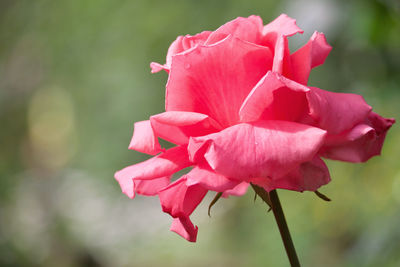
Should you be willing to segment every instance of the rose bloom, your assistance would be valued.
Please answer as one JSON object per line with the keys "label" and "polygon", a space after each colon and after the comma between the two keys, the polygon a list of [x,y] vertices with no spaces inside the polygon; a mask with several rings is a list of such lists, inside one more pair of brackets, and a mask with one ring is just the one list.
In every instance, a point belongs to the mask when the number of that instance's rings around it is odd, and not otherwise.
{"label": "rose bloom", "polygon": [[[163,211],[168,213],[174,218],[170,229],[189,241],[196,242],[197,230],[189,217],[208,191],[223,192],[223,197],[243,195],[251,183],[270,191],[278,188],[299,191],[315,191],[330,181],[329,171],[322,158],[354,162],[363,162],[380,153],[388,129],[394,124],[394,119],[387,119],[376,114],[360,95],[330,92],[307,85],[310,70],[324,62],[331,49],[323,33],[315,32],[307,43],[292,54],[288,46],[288,37],[303,32],[292,18],[283,14],[265,26],[259,16],[240,17],[223,25],[215,31],[205,31],[196,35],[179,36],[171,45],[168,51],[165,64],[151,63],[152,72],[164,70],[169,74],[166,89],[166,112],[152,116],[148,120],[135,123],[133,137],[128,148],[155,156],[145,161],[125,168],[114,175],[127,197],[134,198],[136,193],[149,196],[158,195]],[[173,174],[187,167],[193,168],[174,182],[170,181]],[[158,137],[177,145],[167,151],[159,145]]]}

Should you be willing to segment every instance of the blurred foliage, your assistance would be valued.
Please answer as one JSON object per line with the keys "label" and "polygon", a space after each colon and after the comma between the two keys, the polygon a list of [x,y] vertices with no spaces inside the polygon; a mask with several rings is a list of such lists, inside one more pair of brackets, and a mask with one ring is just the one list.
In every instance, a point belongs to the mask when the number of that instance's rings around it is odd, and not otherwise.
{"label": "blurred foliage", "polygon": [[[333,49],[324,66],[314,69],[309,84],[330,90],[361,93],[379,114],[400,119],[400,3],[396,0],[320,1],[314,0],[284,1],[166,1],[154,0],[119,1],[101,0],[93,1],[1,0],[0,6],[0,266],[266,266],[287,266],[287,261],[273,217],[259,200],[253,204],[253,194],[250,190],[245,197],[220,200],[214,207],[211,220],[206,214],[211,195],[196,211],[192,219],[199,227],[198,243],[191,244],[169,231],[170,217],[161,212],[157,198],[138,198],[133,201],[122,195],[113,175],[115,170],[144,159],[143,155],[127,150],[134,122],[163,111],[166,74],[150,75],[150,61],[164,62],[168,45],[179,35],[214,29],[237,16],[260,15],[266,23],[284,12],[294,17],[305,31],[304,36],[290,38],[295,50],[316,30],[325,32]],[[400,147],[400,132],[396,124],[388,135],[382,156],[374,158],[364,165],[328,161],[333,181],[320,190],[334,200],[330,204],[320,200],[312,193],[279,192],[297,249],[304,266],[400,266],[400,170],[398,162]]]}

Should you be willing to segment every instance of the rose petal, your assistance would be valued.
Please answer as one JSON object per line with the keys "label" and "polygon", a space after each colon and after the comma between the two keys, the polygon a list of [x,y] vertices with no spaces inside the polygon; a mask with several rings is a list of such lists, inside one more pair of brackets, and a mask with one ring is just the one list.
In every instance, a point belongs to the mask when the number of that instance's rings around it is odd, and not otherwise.
{"label": "rose petal", "polygon": [[182,177],[159,192],[158,194],[163,211],[170,214],[173,218],[184,217],[188,217],[199,204],[208,191],[198,184],[189,186],[186,184],[187,180],[186,176],[182,176]]}
{"label": "rose petal", "polygon": [[278,179],[264,178],[256,178],[252,180],[252,183],[256,184],[262,187],[269,192],[275,189],[284,189],[302,192],[306,190],[309,191],[315,191],[320,187],[330,182],[330,176],[329,171],[325,163],[319,158],[315,157],[312,161],[305,162],[284,176]]}
{"label": "rose petal", "polygon": [[372,111],[368,117],[367,124],[360,124],[348,131],[338,135],[328,135],[324,147],[322,148],[321,155],[327,158],[351,162],[364,162],[376,155],[380,155],[384,140],[387,132],[395,121],[394,119],[387,119],[382,117]]}
{"label": "rose petal", "polygon": [[[188,149],[190,157],[200,159],[202,156],[215,171],[227,177],[234,177],[246,181],[255,177],[272,177],[277,178],[282,176],[290,171],[301,163],[311,160],[317,152],[323,143],[326,132],[318,128],[292,122],[280,121],[258,121],[260,122],[238,124],[223,130],[221,132],[201,137],[195,137],[190,139]],[[198,154],[203,152],[203,156]]]}
{"label": "rose petal", "polygon": [[135,150],[140,152],[152,155],[156,155],[160,152],[165,151],[161,147],[156,136],[155,135],[149,120],[145,121],[141,121],[134,124],[134,132],[129,147],[129,149]]}
{"label": "rose petal", "polygon": [[210,45],[208,44],[213,44],[225,38],[229,35],[231,35],[239,39],[249,42],[253,43],[258,44],[262,35],[263,25],[262,19],[258,16],[253,15],[247,18],[239,17],[219,27],[216,31],[212,32],[205,43],[205,44]]}
{"label": "rose petal", "polygon": [[168,50],[167,56],[166,59],[166,64],[162,65],[158,63],[152,62],[150,65],[153,73],[159,72],[160,70],[164,70],[168,73],[171,65],[172,57],[175,55],[191,49],[197,45],[203,44],[207,39],[211,32],[209,31],[205,31],[200,33],[193,36],[189,35],[183,36],[178,36],[176,40],[172,43]]}
{"label": "rose petal", "polygon": [[134,179],[134,191],[139,194],[141,195],[152,196],[156,195],[160,190],[164,188],[169,184],[171,176],[165,176],[167,177],[163,177],[151,180],[142,180]]}
{"label": "rose petal", "polygon": [[284,13],[277,18],[273,21],[264,27],[263,32],[264,37],[262,39],[261,44],[269,47],[272,49],[274,57],[272,70],[281,74],[284,73],[290,73],[291,71],[290,52],[287,37],[293,35],[297,33],[304,33],[296,24],[296,20],[289,17]]}
{"label": "rose petal", "polygon": [[125,193],[128,197],[133,198],[134,196],[134,188],[133,179],[143,180],[147,180],[161,178],[172,174],[178,171],[191,165],[191,163],[188,158],[187,148],[179,146],[179,147],[172,148],[163,153],[156,156],[145,161],[125,168],[115,173],[115,178],[119,183],[123,193]]}
{"label": "rose petal", "polygon": [[308,105],[305,93],[311,90],[306,87],[289,80],[278,74],[273,72],[268,72],[252,90],[243,103],[239,112],[240,118],[242,122],[249,122],[257,120],[281,120],[296,121],[306,113],[308,113]]}
{"label": "rose petal", "polygon": [[197,136],[204,135],[215,132],[221,129],[218,123],[206,115],[194,112],[172,111],[162,113],[150,117],[151,123],[157,137],[159,137],[175,144],[187,144],[190,136]]}
{"label": "rose petal", "polygon": [[317,126],[328,131],[329,134],[338,134],[352,128],[357,124],[362,122],[366,119],[372,108],[366,103],[362,96],[354,94],[344,93],[339,93],[331,92],[312,87],[308,87],[311,89],[307,94],[307,98],[309,103],[310,115],[317,122]]}
{"label": "rose petal", "polygon": [[169,66],[166,65],[162,65],[156,62],[152,62],[150,63],[151,73],[156,73],[162,70],[167,71],[165,72],[169,73]]}
{"label": "rose petal", "polygon": [[258,120],[269,120],[274,119],[296,121],[315,126],[326,130],[331,134],[338,134],[352,128],[357,124],[364,121],[372,109],[364,100],[362,96],[354,94],[331,92],[312,87],[307,87],[286,78],[276,73],[268,72],[253,89],[246,98],[239,112],[241,121],[246,122]]}
{"label": "rose petal", "polygon": [[241,183],[234,187],[234,188],[227,190],[223,192],[222,197],[226,198],[232,195],[233,196],[241,196],[245,194],[249,186],[249,183],[247,182],[241,182]]}
{"label": "rose petal", "polygon": [[295,81],[300,83],[306,85],[308,80],[309,74],[312,68],[316,67],[324,63],[325,60],[332,48],[327,42],[324,33],[315,32],[314,33],[306,45],[305,45],[290,56],[291,62],[292,72],[290,77]]}
{"label": "rose petal", "polygon": [[170,75],[167,85],[166,102],[166,111],[187,111],[196,112],[208,115],[217,121],[223,127],[235,124],[239,119],[238,111],[243,101],[252,88],[271,67],[271,55],[269,49],[245,42],[231,36],[211,46],[200,46],[186,53],[180,54],[173,57]]}
{"label": "rose petal", "polygon": [[180,36],[173,42],[168,50],[166,61],[166,65],[169,66],[171,65],[173,56],[179,53],[181,53],[193,48],[198,45],[201,45],[208,39],[209,35],[213,32],[209,31],[204,31],[200,33],[193,36],[190,35]]}
{"label": "rose petal", "polygon": [[292,18],[285,14],[281,14],[281,15],[271,22],[265,26],[264,25],[263,31],[263,35],[267,35],[275,33],[275,34],[287,36],[291,36],[297,33],[303,33],[304,31],[296,25],[296,20]]}
{"label": "rose petal", "polygon": [[232,189],[240,183],[240,181],[230,179],[222,175],[215,172],[208,167],[204,166],[200,167],[199,166],[194,168],[186,175],[187,179],[187,186],[199,184],[205,189],[214,191],[219,192],[223,192],[227,190]]}
{"label": "rose petal", "polygon": [[174,218],[173,222],[172,222],[170,230],[178,234],[190,242],[196,242],[198,230],[198,227],[193,225],[189,217],[181,217],[177,218]]}
{"label": "rose petal", "polygon": [[279,35],[276,39],[275,43],[274,56],[273,62],[272,71],[276,72],[280,74],[284,73],[286,74],[291,72],[290,50],[289,49],[288,41],[287,37],[283,35]]}

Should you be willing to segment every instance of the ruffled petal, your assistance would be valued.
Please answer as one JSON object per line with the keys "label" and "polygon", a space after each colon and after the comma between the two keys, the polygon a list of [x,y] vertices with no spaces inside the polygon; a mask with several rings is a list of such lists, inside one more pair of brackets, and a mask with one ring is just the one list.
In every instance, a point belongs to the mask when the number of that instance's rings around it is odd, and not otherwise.
{"label": "ruffled petal", "polygon": [[182,176],[182,177],[159,192],[158,194],[163,211],[170,214],[173,218],[184,217],[188,217],[199,204],[208,191],[198,184],[189,186],[186,184],[187,180],[186,176]]}
{"label": "ruffled petal", "polygon": [[282,177],[278,179],[264,178],[256,178],[252,180],[252,183],[256,184],[262,187],[269,192],[275,189],[284,189],[302,192],[307,190],[308,191],[315,191],[320,187],[330,182],[330,176],[329,171],[325,163],[319,157],[315,157],[312,161],[305,162],[287,174]]}
{"label": "ruffled petal", "polygon": [[224,191],[232,189],[240,183],[240,181],[231,179],[228,178],[211,170],[208,166],[204,166],[200,167],[198,166],[194,168],[186,175],[187,179],[187,184],[188,186],[197,184],[208,190],[219,192],[224,192]]}
{"label": "ruffled petal", "polygon": [[315,126],[326,130],[331,134],[339,134],[352,128],[366,119],[372,108],[364,101],[362,96],[354,94],[331,92],[312,87],[307,87],[293,81],[273,72],[268,72],[252,90],[244,101],[239,113],[242,122],[246,122],[258,120],[269,120],[273,119],[295,121]]}
{"label": "ruffled petal", "polygon": [[226,198],[232,195],[233,196],[241,196],[245,194],[246,193],[249,186],[249,183],[247,182],[241,182],[241,183],[234,187],[234,188],[227,190],[223,192],[222,197]]}
{"label": "ruffled petal", "polygon": [[263,24],[262,19],[258,16],[253,15],[247,18],[239,17],[219,27],[216,31],[212,32],[205,43],[205,44],[210,45],[208,44],[213,44],[225,38],[229,35],[231,35],[239,39],[249,42],[257,44],[259,43],[262,36]]}
{"label": "ruffled petal", "polygon": [[193,112],[173,111],[170,111],[159,114],[150,117],[151,124],[156,136],[173,143],[178,145],[187,144],[190,136],[199,136],[209,134],[217,131],[221,129],[221,126],[215,121],[211,118],[206,115],[198,113]]}
{"label": "ruffled petal", "polygon": [[290,77],[295,81],[305,85],[307,84],[308,79],[311,69],[320,65],[323,64],[326,58],[330,52],[332,48],[327,42],[324,33],[315,32],[314,33],[306,45],[305,45],[290,56],[291,62],[292,72]]}
{"label": "ruffled petal", "polygon": [[125,168],[115,173],[115,178],[119,183],[123,193],[125,193],[128,197],[133,198],[134,196],[134,186],[133,179],[144,180],[148,180],[160,178],[171,175],[176,172],[191,165],[191,163],[188,158],[187,148],[179,146],[179,147],[172,148],[163,153],[156,156],[145,161]]}
{"label": "ruffled petal", "polygon": [[196,242],[198,230],[198,227],[193,225],[189,217],[181,217],[177,218],[174,218],[173,222],[172,222],[170,230],[178,234],[190,242]]}
{"label": "ruffled petal", "polygon": [[135,150],[140,152],[152,155],[156,155],[160,152],[165,151],[161,147],[156,136],[155,135],[149,120],[142,121],[134,123],[134,132],[129,147],[129,149]]}
{"label": "ruffled petal", "polygon": [[386,119],[373,112],[371,112],[365,124],[359,124],[350,130],[338,135],[328,135],[324,146],[321,151],[321,155],[327,158],[344,161],[353,162],[364,162],[376,155],[380,155],[384,140],[387,132],[395,121],[394,119]]}
{"label": "ruffled petal", "polygon": [[162,65],[158,63],[153,62],[150,64],[151,70],[152,68],[152,73],[159,72],[160,70],[164,70],[168,73],[171,65],[172,59],[172,57],[175,55],[191,49],[197,45],[200,45],[204,43],[207,39],[211,33],[210,31],[205,31],[200,33],[193,36],[189,35],[183,36],[178,36],[176,40],[172,43],[168,50],[167,56],[166,59],[166,64]]}
{"label": "ruffled petal", "polygon": [[260,122],[238,124],[223,130],[221,132],[200,137],[191,138],[188,147],[190,158],[201,160],[204,158],[213,170],[223,175],[246,181],[255,177],[272,177],[276,179],[286,174],[303,162],[310,161],[320,148],[323,143],[326,133],[324,130],[306,125],[284,121],[258,121]]}
{"label": "ruffled petal", "polygon": [[308,87],[312,90],[307,93],[307,97],[309,105],[309,111],[310,115],[316,122],[316,126],[321,128],[327,130],[329,134],[338,134],[350,129],[356,125],[365,121],[372,109],[365,101],[362,96],[354,94],[344,93],[339,93],[331,92],[312,87]]}
{"label": "ruffled petal", "polygon": [[311,90],[306,87],[292,81],[274,72],[268,72],[252,90],[243,103],[239,112],[240,118],[242,122],[249,122],[259,120],[278,120],[297,121],[307,113],[308,113],[308,105],[306,97],[306,93]]}
{"label": "ruffled petal", "polygon": [[239,109],[243,101],[253,87],[267,72],[271,68],[272,60],[270,50],[266,47],[259,46],[228,36],[227,38],[213,45],[207,46],[199,46],[191,51],[176,55],[173,59],[167,87],[166,100],[166,111],[187,111],[205,114],[216,120],[223,127],[232,125],[239,121]]}

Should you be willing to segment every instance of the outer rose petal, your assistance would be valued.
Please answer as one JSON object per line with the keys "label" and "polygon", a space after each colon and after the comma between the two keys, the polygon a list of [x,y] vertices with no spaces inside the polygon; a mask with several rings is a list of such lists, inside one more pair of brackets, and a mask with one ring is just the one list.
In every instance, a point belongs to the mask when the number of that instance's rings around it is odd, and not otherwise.
{"label": "outer rose petal", "polygon": [[172,43],[168,50],[167,56],[166,59],[166,63],[165,65],[161,65],[158,63],[151,62],[150,66],[152,70],[152,74],[158,72],[163,69],[168,73],[171,65],[172,57],[177,54],[181,53],[194,47],[197,45],[203,44],[211,33],[210,31],[204,31],[204,32],[197,34],[193,36],[189,35],[183,36],[178,36],[176,40]]}
{"label": "outer rose petal", "polygon": [[170,111],[159,114],[150,117],[152,128],[154,129],[156,136],[162,138],[175,144],[187,144],[190,136],[197,136],[204,135],[215,132],[221,129],[218,123],[206,115],[198,113],[190,112],[174,111]]}
{"label": "outer rose petal", "polygon": [[144,153],[148,154],[153,155],[157,154],[163,150],[160,145],[157,138],[154,133],[149,120],[145,121],[141,121],[134,124],[134,133],[129,146],[129,149],[135,150]]}
{"label": "outer rose petal", "polygon": [[223,127],[232,125],[239,121],[238,111],[243,101],[253,87],[259,80],[271,67],[271,54],[269,49],[245,42],[231,36],[211,46],[200,46],[188,52],[177,55],[173,58],[169,79],[167,84],[166,103],[166,111],[187,111],[196,112],[208,115],[217,121]]}
{"label": "outer rose petal", "polygon": [[188,150],[191,158],[201,160],[201,155],[215,171],[223,175],[246,181],[255,177],[272,177],[276,179],[286,174],[300,164],[312,159],[323,143],[326,132],[318,128],[296,123],[283,121],[258,121],[260,122],[238,124],[228,128],[218,133],[212,134],[206,136],[191,138],[189,143]]}
{"label": "outer rose petal", "polygon": [[302,192],[306,190],[311,191],[315,191],[320,187],[330,182],[330,176],[329,171],[325,163],[324,163],[320,158],[316,157],[311,161],[303,163],[289,173],[282,177],[278,179],[264,178],[257,178],[252,180],[252,182],[262,187],[269,192],[275,189],[284,189]]}
{"label": "outer rose petal", "polygon": [[163,211],[170,214],[173,218],[184,217],[188,217],[199,204],[207,193],[206,189],[199,185],[191,185],[189,186],[186,184],[187,180],[186,176],[182,177],[159,192],[158,194]]}
{"label": "outer rose petal", "polygon": [[135,197],[136,193],[143,195],[149,196],[153,196],[157,194],[159,190],[160,190],[168,185],[170,180],[170,176],[165,176],[167,177],[156,178],[152,180],[125,179],[117,179],[119,183],[123,193],[124,193],[129,197],[133,199]]}
{"label": "outer rose petal", "polygon": [[173,222],[172,222],[170,230],[178,234],[190,242],[196,242],[197,237],[198,227],[193,225],[193,223],[191,222],[189,217],[181,217],[177,218],[174,218]]}
{"label": "outer rose petal", "polygon": [[343,132],[352,128],[357,124],[363,122],[370,112],[372,108],[366,103],[362,96],[354,94],[344,93],[339,93],[331,92],[312,87],[308,87],[312,90],[307,95],[308,103],[309,101],[310,116],[316,120],[318,127],[327,130],[329,134],[338,134]]}
{"label": "outer rose petal", "polygon": [[241,196],[245,194],[249,186],[249,183],[247,182],[241,182],[241,183],[234,187],[234,188],[227,190],[223,192],[222,197],[226,198],[230,196],[230,195],[237,196]]}
{"label": "outer rose petal", "polygon": [[278,74],[273,72],[268,72],[252,90],[243,103],[239,112],[240,118],[242,122],[249,122],[259,120],[281,120],[296,121],[306,113],[308,112],[308,105],[306,97],[306,93],[311,90],[306,87],[289,80]]}
{"label": "outer rose petal", "polygon": [[305,86],[290,80],[276,73],[268,72],[253,89],[246,98],[239,112],[240,118],[242,122],[277,119],[301,122],[305,124],[310,124],[328,131],[331,134],[338,134],[350,129],[359,123],[363,122],[371,111],[371,107],[365,102],[362,96],[354,94],[329,92],[316,88]]}
{"label": "outer rose petal", "polygon": [[159,178],[151,180],[139,180],[135,179],[133,180],[135,187],[135,192],[139,194],[148,196],[152,196],[156,195],[159,191],[168,185],[170,181],[170,176],[166,176],[166,177]]}
{"label": "outer rose petal", "polygon": [[368,117],[367,124],[359,124],[352,129],[344,133],[337,135],[328,135],[325,146],[322,148],[321,155],[331,159],[353,162],[364,162],[376,155],[380,155],[384,140],[387,132],[395,121],[394,119],[386,119],[373,112],[372,111]]}
{"label": "outer rose petal", "polygon": [[141,180],[150,180],[160,178],[171,175],[176,172],[182,169],[191,165],[191,163],[188,158],[187,149],[188,148],[179,146],[179,147],[172,148],[163,153],[143,162],[127,167],[115,173],[115,178],[119,183],[121,187],[123,193],[125,193],[128,197],[133,198],[134,196],[134,186],[133,181],[134,179]]}
{"label": "outer rose petal", "polygon": [[222,175],[215,172],[208,167],[204,166],[199,168],[198,166],[193,169],[186,175],[187,179],[186,183],[188,186],[197,184],[201,185],[205,189],[214,191],[219,192],[223,192],[232,189],[240,183],[240,181],[229,179]]}
{"label": "outer rose petal", "polygon": [[309,74],[312,68],[316,67],[323,64],[325,60],[332,48],[327,42],[324,33],[315,32],[314,33],[306,45],[305,45],[290,56],[291,62],[292,72],[290,76],[293,80],[302,84],[306,85],[308,80]]}
{"label": "outer rose petal", "polygon": [[239,17],[225,24],[220,27],[210,35],[205,43],[207,45],[215,43],[225,38],[226,36],[231,35],[239,39],[256,44],[260,43],[260,40],[262,36],[263,24],[262,19],[258,16],[253,15],[247,18]]}

